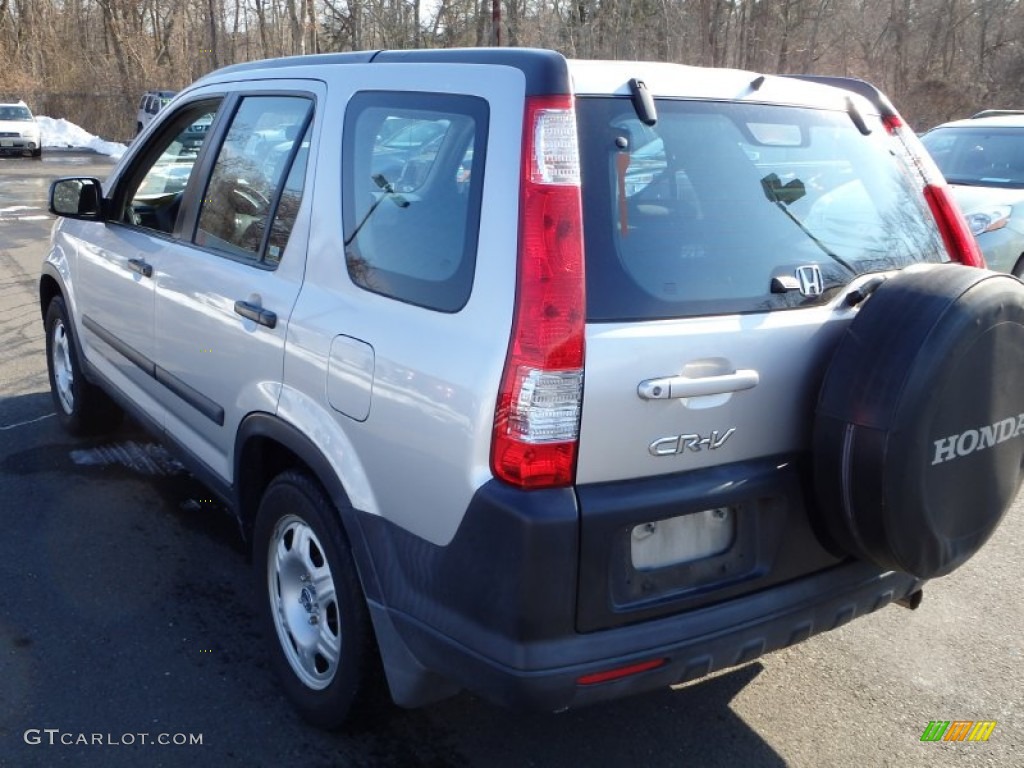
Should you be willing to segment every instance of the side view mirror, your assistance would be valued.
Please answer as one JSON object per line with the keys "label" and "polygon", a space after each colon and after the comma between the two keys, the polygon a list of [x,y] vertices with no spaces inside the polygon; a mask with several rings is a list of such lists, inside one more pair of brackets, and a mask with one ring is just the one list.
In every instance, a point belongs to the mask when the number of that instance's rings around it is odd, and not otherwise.
{"label": "side view mirror", "polygon": [[102,206],[102,187],[99,179],[88,177],[71,177],[56,180],[51,185],[49,197],[49,212],[59,216],[85,220],[104,221]]}

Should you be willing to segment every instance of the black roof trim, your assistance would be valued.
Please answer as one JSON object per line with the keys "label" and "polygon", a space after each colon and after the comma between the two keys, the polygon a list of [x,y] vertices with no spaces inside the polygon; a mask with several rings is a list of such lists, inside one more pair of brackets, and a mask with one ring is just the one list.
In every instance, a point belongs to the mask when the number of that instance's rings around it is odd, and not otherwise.
{"label": "black roof trim", "polygon": [[212,76],[231,75],[259,70],[283,70],[294,67],[311,67],[366,63],[457,63],[503,65],[521,70],[526,78],[526,95],[545,95],[570,94],[572,90],[566,59],[558,52],[542,49],[520,48],[453,48],[446,49],[392,50],[304,55],[254,61],[224,67],[209,74],[198,82],[202,83]]}
{"label": "black roof trim", "polygon": [[866,81],[856,78],[833,76],[801,75],[781,75],[786,77],[808,81],[839,88],[859,95],[865,98],[877,108],[881,116],[899,116],[898,112],[887,97],[876,87]]}
{"label": "black roof trim", "polygon": [[572,94],[571,81],[566,60],[563,55],[552,50],[528,48],[453,48],[449,49],[407,50],[382,50],[374,59],[374,63],[457,63],[503,65],[522,70],[526,80],[526,96]]}

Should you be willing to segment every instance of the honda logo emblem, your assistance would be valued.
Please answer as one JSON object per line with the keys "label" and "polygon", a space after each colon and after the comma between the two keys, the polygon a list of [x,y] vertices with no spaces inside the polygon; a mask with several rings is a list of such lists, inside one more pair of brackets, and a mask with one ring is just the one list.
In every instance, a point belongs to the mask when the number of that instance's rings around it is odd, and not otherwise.
{"label": "honda logo emblem", "polygon": [[807,265],[798,267],[795,272],[797,278],[799,282],[799,290],[802,295],[808,297],[816,297],[822,295],[824,288],[822,275],[819,265]]}

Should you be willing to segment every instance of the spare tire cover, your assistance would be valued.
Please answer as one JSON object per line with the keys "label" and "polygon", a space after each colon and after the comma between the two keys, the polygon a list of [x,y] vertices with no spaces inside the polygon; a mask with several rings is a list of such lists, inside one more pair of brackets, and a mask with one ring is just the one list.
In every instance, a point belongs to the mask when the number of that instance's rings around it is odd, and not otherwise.
{"label": "spare tire cover", "polygon": [[970,558],[993,532],[1020,489],[1024,449],[1024,286],[1013,276],[953,264],[916,266],[902,271],[880,285],[859,310],[841,339],[828,368],[819,397],[814,427],[815,485],[820,517],[817,525],[828,548],[925,579],[949,573]]}

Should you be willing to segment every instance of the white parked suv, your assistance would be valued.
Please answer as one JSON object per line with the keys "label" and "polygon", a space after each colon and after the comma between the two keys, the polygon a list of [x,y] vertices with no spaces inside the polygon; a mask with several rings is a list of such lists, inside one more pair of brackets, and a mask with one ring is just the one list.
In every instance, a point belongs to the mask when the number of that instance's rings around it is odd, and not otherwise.
{"label": "white parked suv", "polygon": [[17,154],[41,159],[42,149],[41,130],[30,109],[24,101],[19,100],[15,102],[0,102],[0,155],[11,154]]}
{"label": "white parked suv", "polygon": [[1024,427],[1024,289],[1014,277],[987,271],[941,177],[885,96],[862,81],[769,76],[658,63],[569,61],[550,50],[474,49],[317,55],[236,65],[210,74],[179,94],[106,180],[63,178],[50,191],[56,224],[39,283],[52,391],[59,420],[74,433],[110,428],[122,408],[164,437],[231,508],[252,547],[264,623],[284,686],[306,718],[328,727],[340,724],[383,673],[393,700],[404,706],[425,705],[465,687],[495,702],[554,711],[693,679],[789,645],[896,601],[916,608],[924,582],[961,566],[991,535],[1020,486]]}
{"label": "white parked suv", "polygon": [[144,93],[140,100],[137,111],[136,124],[136,135],[140,134],[143,130],[163,108],[168,105],[177,92],[172,90],[151,90]]}

